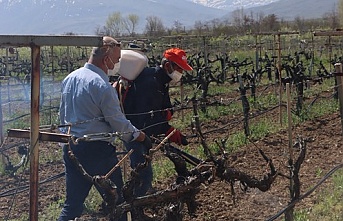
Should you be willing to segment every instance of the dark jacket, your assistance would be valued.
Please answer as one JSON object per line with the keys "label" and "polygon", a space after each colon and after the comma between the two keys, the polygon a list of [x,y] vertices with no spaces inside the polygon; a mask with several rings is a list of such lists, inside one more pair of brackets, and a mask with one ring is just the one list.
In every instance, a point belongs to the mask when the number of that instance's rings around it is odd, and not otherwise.
{"label": "dark jacket", "polygon": [[172,107],[169,94],[169,82],[171,81],[170,77],[166,74],[165,70],[160,67],[146,67],[134,81],[130,82],[128,90],[125,95],[123,105],[126,116],[136,128],[141,129],[149,136],[154,135],[165,134],[171,127],[166,119],[166,114],[164,110]]}

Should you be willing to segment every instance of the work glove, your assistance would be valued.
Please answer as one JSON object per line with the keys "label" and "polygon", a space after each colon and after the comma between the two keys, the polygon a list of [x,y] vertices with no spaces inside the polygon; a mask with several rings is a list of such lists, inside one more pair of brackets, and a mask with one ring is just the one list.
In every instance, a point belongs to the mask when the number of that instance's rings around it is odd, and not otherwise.
{"label": "work glove", "polygon": [[149,151],[152,147],[152,142],[148,135],[145,135],[145,137],[143,141],[141,142],[144,146],[146,148],[146,152],[150,152]]}
{"label": "work glove", "polygon": [[[173,142],[179,145],[188,145],[188,142],[185,136],[183,135],[182,134],[179,130],[176,130],[174,134],[169,137],[169,141],[172,142]],[[166,136],[167,136],[176,128],[172,127],[166,132]]]}
{"label": "work glove", "polygon": [[168,122],[169,121],[171,120],[173,113],[168,109],[164,112],[165,118]]}

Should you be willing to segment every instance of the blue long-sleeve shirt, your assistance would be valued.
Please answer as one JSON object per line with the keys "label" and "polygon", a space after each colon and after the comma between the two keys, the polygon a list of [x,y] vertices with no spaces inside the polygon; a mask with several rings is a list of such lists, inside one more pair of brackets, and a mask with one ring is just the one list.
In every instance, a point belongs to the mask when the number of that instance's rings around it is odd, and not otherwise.
{"label": "blue long-sleeve shirt", "polygon": [[[76,70],[71,73],[63,80],[61,88],[60,119],[61,124],[72,124],[70,133],[76,137],[81,137],[88,134],[99,133],[107,133],[120,132],[124,141],[129,142],[136,139],[140,133],[130,122],[121,111],[116,90],[110,85],[108,76],[101,69],[94,65],[87,62],[83,67]],[[62,132],[66,133],[69,128],[61,128]]]}

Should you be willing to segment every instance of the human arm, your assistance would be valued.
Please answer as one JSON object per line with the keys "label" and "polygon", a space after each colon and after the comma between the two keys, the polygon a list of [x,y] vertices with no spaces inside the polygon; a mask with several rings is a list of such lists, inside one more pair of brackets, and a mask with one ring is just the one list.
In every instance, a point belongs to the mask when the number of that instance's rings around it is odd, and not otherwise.
{"label": "human arm", "polygon": [[104,90],[100,99],[101,99],[100,106],[106,122],[108,122],[113,131],[120,133],[121,137],[125,142],[129,142],[134,140],[141,141],[143,140],[145,136],[144,133],[139,130],[134,126],[132,124],[125,116],[122,112],[120,107],[120,103],[115,88],[109,87]]}

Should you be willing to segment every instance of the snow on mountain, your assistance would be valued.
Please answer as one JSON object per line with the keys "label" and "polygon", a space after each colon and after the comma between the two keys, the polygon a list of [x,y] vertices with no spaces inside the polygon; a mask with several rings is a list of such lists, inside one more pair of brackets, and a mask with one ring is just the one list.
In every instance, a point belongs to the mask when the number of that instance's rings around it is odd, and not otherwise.
{"label": "snow on mountain", "polygon": [[274,2],[281,1],[279,0],[189,0],[189,1],[209,7],[222,9],[231,11],[237,9],[244,7],[242,8],[249,8],[259,6],[267,5]]}

